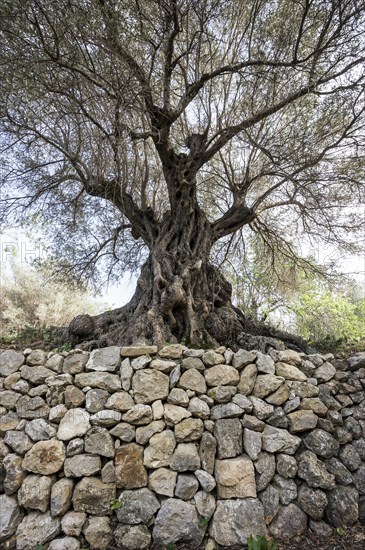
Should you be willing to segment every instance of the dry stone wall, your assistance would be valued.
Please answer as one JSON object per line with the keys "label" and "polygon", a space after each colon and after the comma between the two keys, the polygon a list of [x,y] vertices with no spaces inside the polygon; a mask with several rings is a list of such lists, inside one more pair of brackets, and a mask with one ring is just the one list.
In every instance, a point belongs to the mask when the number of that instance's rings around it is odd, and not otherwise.
{"label": "dry stone wall", "polygon": [[79,350],[46,354],[43,350],[1,351],[0,357],[0,545],[2,549],[35,550],[37,543],[47,550],[67,550],[113,548],[140,550],[184,543],[190,548],[242,548],[249,535],[268,534],[277,538],[293,538],[309,528],[325,537],[334,528],[365,519],[365,352],[344,361],[330,355],[303,355],[290,350],[261,352],[220,348],[214,351],[195,350],[179,345],[170,345],[158,350],[152,346],[122,348],[114,346],[86,353]]}

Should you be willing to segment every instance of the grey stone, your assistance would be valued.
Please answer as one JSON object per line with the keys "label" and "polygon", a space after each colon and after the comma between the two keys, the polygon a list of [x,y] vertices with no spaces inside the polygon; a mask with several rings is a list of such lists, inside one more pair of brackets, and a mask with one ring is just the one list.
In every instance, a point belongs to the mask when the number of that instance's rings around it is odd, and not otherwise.
{"label": "grey stone", "polygon": [[110,430],[110,434],[120,439],[125,442],[131,442],[135,438],[136,428],[128,423],[126,423],[122,422]]}
{"label": "grey stone", "polygon": [[0,353],[0,376],[6,377],[18,371],[24,362],[24,357],[22,353],[17,352],[14,350],[5,350]]}
{"label": "grey stone", "polygon": [[208,390],[208,396],[218,403],[228,403],[236,393],[238,389],[234,386],[223,386],[219,385]]}
{"label": "grey stone", "polygon": [[276,458],[277,458],[277,464],[276,466],[278,474],[287,479],[295,478],[298,468],[297,463],[294,457],[289,455],[283,454],[278,454]]}
{"label": "grey stone", "polygon": [[183,407],[187,407],[189,404],[189,398],[185,390],[184,390],[180,388],[173,388],[170,392],[167,399],[167,402],[172,405],[175,405]]}
{"label": "grey stone", "polygon": [[184,370],[193,368],[199,371],[203,371],[205,370],[205,366],[203,362],[200,358],[196,357],[187,357],[182,360],[181,365],[182,369]]}
{"label": "grey stone", "polygon": [[216,506],[216,501],[213,495],[204,491],[198,491],[194,496],[195,505],[200,516],[206,520],[210,519],[214,513]]}
{"label": "grey stone", "polygon": [[67,444],[66,453],[66,457],[71,457],[80,454],[84,451],[84,440],[81,438],[76,438],[72,440]]}
{"label": "grey stone", "polygon": [[243,427],[257,432],[261,432],[264,430],[266,423],[261,420],[257,419],[256,417],[251,415],[245,414],[241,422],[242,422]]}
{"label": "grey stone", "polygon": [[80,407],[85,403],[85,394],[78,388],[74,386],[71,385],[66,387],[64,397],[64,402],[67,408]]}
{"label": "grey stone", "polygon": [[280,508],[279,491],[277,488],[270,484],[267,488],[258,495],[261,502],[263,506],[264,510],[265,523],[270,524]]}
{"label": "grey stone", "polygon": [[71,506],[73,489],[74,485],[73,480],[66,478],[62,478],[53,484],[51,491],[50,500],[50,512],[53,517],[58,516],[64,516],[67,512]]}
{"label": "grey stone", "polygon": [[54,375],[53,371],[42,366],[33,366],[23,365],[20,370],[22,378],[27,381],[35,385],[43,384],[49,377]]}
{"label": "grey stone", "polygon": [[146,445],[152,436],[163,431],[165,428],[165,422],[161,420],[154,420],[149,425],[140,427],[136,429],[136,442],[142,445]]}
{"label": "grey stone", "polygon": [[221,500],[217,502],[216,510],[213,516],[209,532],[210,536],[219,544],[223,546],[233,547],[241,545],[246,545],[250,534],[254,537],[261,535],[266,535],[267,531],[264,518],[264,510],[262,504],[258,499],[250,498],[245,499],[229,500]]}
{"label": "grey stone", "polygon": [[233,367],[237,369],[237,370],[241,370],[249,364],[253,364],[256,358],[256,352],[244,350],[245,349],[240,349],[233,355],[232,362]]}
{"label": "grey stone", "polygon": [[270,525],[270,534],[278,538],[291,540],[301,536],[305,531],[307,527],[307,516],[298,506],[292,503],[280,509],[278,513]]}
{"label": "grey stone", "polygon": [[151,405],[141,404],[135,405],[128,411],[122,416],[122,420],[127,423],[139,426],[140,425],[144,425],[149,424],[152,420],[153,417]]}
{"label": "grey stone", "polygon": [[161,358],[178,359],[182,358],[184,352],[186,348],[186,347],[180,344],[169,344],[160,349],[158,353]]}
{"label": "grey stone", "polygon": [[25,508],[38,510],[45,513],[49,507],[49,503],[52,484],[54,480],[50,476],[28,475],[23,481],[18,493],[18,499],[19,505]]}
{"label": "grey stone", "polygon": [[259,373],[266,374],[275,374],[275,364],[273,360],[270,355],[267,355],[260,352],[257,352],[257,354],[256,365]]}
{"label": "grey stone", "polygon": [[111,541],[112,537],[112,532],[110,524],[110,518],[105,516],[97,517],[94,516],[91,520],[87,521],[83,528],[83,532],[86,540],[89,544],[91,548],[106,548]]}
{"label": "grey stone", "polygon": [[301,398],[306,398],[317,397],[319,394],[319,388],[307,382],[293,382],[292,386],[292,390],[296,393],[295,394]]}
{"label": "grey stone", "polygon": [[325,416],[328,410],[328,408],[322,402],[319,398],[303,398],[301,402],[300,408],[304,410],[311,410],[316,414],[319,416]]}
{"label": "grey stone", "polygon": [[276,365],[276,375],[284,378],[287,380],[302,382],[307,382],[307,376],[298,368],[292,365],[288,364],[284,362],[278,362]]}
{"label": "grey stone", "polygon": [[131,361],[131,365],[134,370],[139,370],[144,368],[151,363],[152,359],[152,358],[146,355],[142,355],[140,356],[135,358]]}
{"label": "grey stone", "polygon": [[176,445],[176,442],[174,434],[171,430],[166,430],[152,436],[149,441],[149,445],[145,449],[143,463],[148,468],[159,468],[169,466],[173,460],[173,456]]}
{"label": "grey stone", "polygon": [[109,427],[114,426],[120,422],[122,418],[122,414],[118,411],[105,409],[96,413],[90,417],[90,424],[94,426]]}
{"label": "grey stone", "polygon": [[173,454],[170,466],[172,470],[180,472],[190,471],[194,471],[200,468],[200,459],[195,443],[181,443],[177,445],[177,446]]}
{"label": "grey stone", "polygon": [[87,518],[86,512],[78,512],[72,511],[66,513],[62,520],[62,529],[65,534],[71,536],[79,537],[81,533],[82,528]]}
{"label": "grey stone", "polygon": [[169,383],[170,389],[172,389],[176,386],[180,379],[181,374],[181,370],[180,365],[178,365],[170,372],[169,377]]}
{"label": "grey stone", "polygon": [[210,410],[209,406],[206,402],[201,399],[197,397],[193,397],[190,401],[188,409],[191,414],[195,417],[203,419],[209,419],[210,415]]}
{"label": "grey stone", "polygon": [[191,417],[192,413],[185,408],[177,405],[173,405],[168,403],[164,405],[164,419],[167,425],[172,426],[179,423],[184,419]]}
{"label": "grey stone", "polygon": [[356,448],[352,445],[349,444],[342,447],[339,452],[339,458],[345,466],[350,472],[353,472],[359,468],[361,464],[361,458]]}
{"label": "grey stone", "polygon": [[266,426],[263,432],[263,436],[262,445],[263,450],[273,453],[280,452],[291,455],[293,455],[302,441],[299,437],[290,434],[287,430],[273,427],[274,426]]}
{"label": "grey stone", "polygon": [[278,354],[278,360],[282,362],[291,364],[296,365],[301,365],[302,361],[302,357],[299,353],[295,351],[290,349],[285,349],[287,350],[279,351]]}
{"label": "grey stone", "polygon": [[332,435],[325,431],[320,429],[316,429],[307,435],[303,440],[305,445],[309,450],[313,452],[318,456],[325,458],[330,458],[338,454],[339,450],[339,443]]}
{"label": "grey stone", "polygon": [[169,391],[169,377],[161,372],[151,369],[145,369],[136,372],[133,377],[132,382],[132,386],[134,398],[137,403],[149,404],[156,400],[167,398]]}
{"label": "grey stone", "polygon": [[22,458],[16,454],[9,454],[4,457],[2,465],[5,471],[5,478],[3,484],[4,491],[7,495],[11,495],[17,491],[20,487],[26,475],[25,471],[22,468]]}
{"label": "grey stone", "polygon": [[114,538],[116,543],[127,550],[144,550],[149,548],[151,540],[151,534],[148,528],[144,525],[136,525],[132,526],[128,525],[118,525],[114,532]]}
{"label": "grey stone", "polygon": [[126,490],[121,493],[119,500],[121,504],[120,508],[116,510],[117,518],[120,523],[131,525],[144,524],[148,524],[155,514],[160,508],[160,504],[153,492],[146,488],[142,488],[135,490]]}
{"label": "grey stone", "polygon": [[47,359],[47,356],[45,351],[38,349],[34,349],[36,350],[31,350],[31,351],[28,355],[26,360],[27,364],[31,366],[44,365]]}
{"label": "grey stone", "polygon": [[254,396],[262,399],[276,391],[283,383],[283,378],[279,377],[269,374],[259,374],[256,379],[255,384],[253,391]]}
{"label": "grey stone", "polygon": [[219,499],[242,498],[246,498],[251,497],[256,498],[256,486],[254,468],[252,461],[247,456],[243,455],[236,458],[216,461],[215,470],[215,477],[217,485],[217,494]]}
{"label": "grey stone", "polygon": [[166,374],[169,374],[176,366],[176,365],[175,361],[169,360],[157,359],[153,359],[151,363],[150,362],[150,367],[160,371]]}
{"label": "grey stone", "polygon": [[199,450],[202,468],[210,474],[213,474],[214,471],[215,459],[217,444],[215,437],[208,432],[204,432],[201,439]]}
{"label": "grey stone", "polygon": [[337,458],[333,457],[333,458],[326,460],[326,467],[330,473],[334,474],[336,482],[341,485],[351,485],[353,482],[353,478],[349,470]]}
{"label": "grey stone", "polygon": [[68,441],[76,437],[85,435],[91,427],[90,420],[90,414],[83,409],[79,408],[75,408],[68,411],[62,419],[59,426],[57,434],[58,439],[64,441]]}
{"label": "grey stone", "polygon": [[281,504],[286,505],[293,501],[297,498],[297,486],[294,480],[288,479],[276,474],[272,480],[272,484],[278,489],[279,493],[279,497]]}
{"label": "grey stone", "polygon": [[47,418],[49,414],[49,406],[47,405],[42,397],[38,396],[32,398],[27,395],[25,395],[18,399],[16,405],[16,409],[17,413],[20,418],[28,419],[41,418]]}
{"label": "grey stone", "polygon": [[256,477],[256,481],[257,491],[262,491],[267,488],[267,487],[272,480],[275,474],[275,469],[276,467],[275,456],[272,454],[261,452],[257,460],[254,465],[257,473]]}
{"label": "grey stone", "polygon": [[121,348],[120,352],[122,357],[137,357],[140,355],[154,355],[156,354],[158,350],[157,346],[141,345],[139,346],[126,346]]}
{"label": "grey stone", "polygon": [[266,397],[266,401],[270,404],[278,406],[282,405],[287,402],[287,401],[289,397],[289,388],[286,384],[282,384],[275,392],[271,394]]}
{"label": "grey stone", "polygon": [[100,427],[94,427],[89,430],[85,436],[85,452],[88,453],[110,458],[114,456],[115,452],[113,439],[109,433],[107,429]]}
{"label": "grey stone", "polygon": [[327,490],[335,489],[335,476],[329,472],[325,466],[316,456],[312,451],[305,451],[299,456],[298,463],[298,477],[305,480],[310,487],[315,488],[321,488]]}
{"label": "grey stone", "polygon": [[198,370],[194,369],[189,369],[182,374],[179,381],[179,386],[186,390],[190,390],[194,391],[198,394],[205,394],[207,390],[206,382],[204,377]]}
{"label": "grey stone", "polygon": [[255,431],[245,428],[244,427],[243,442],[244,450],[253,461],[257,460],[262,448],[262,437],[260,432]]}
{"label": "grey stone", "polygon": [[341,527],[355,523],[358,519],[359,515],[358,498],[358,493],[356,489],[352,487],[337,486],[334,490],[329,492],[327,496],[328,500],[328,505],[325,512],[326,520],[332,525],[336,527]]}
{"label": "grey stone", "polygon": [[66,456],[65,446],[62,442],[54,439],[49,441],[40,441],[34,444],[32,448],[26,453],[22,463],[22,468],[33,473],[44,475],[50,475],[58,472],[63,466]]}
{"label": "grey stone", "polygon": [[177,473],[169,469],[165,468],[160,468],[150,473],[148,483],[148,488],[156,493],[164,496],[173,497],[176,483]]}
{"label": "grey stone", "polygon": [[0,406],[5,408],[9,410],[14,410],[16,405],[16,403],[21,396],[21,394],[11,390],[3,390],[1,391],[0,392]]}
{"label": "grey stone", "polygon": [[147,472],[143,462],[143,447],[135,443],[131,443],[121,446],[116,450],[115,463],[115,483],[118,488],[129,489],[134,489],[147,486],[148,478]]}
{"label": "grey stone", "polygon": [[9,430],[6,434],[4,439],[4,443],[8,445],[16,453],[22,455],[26,453],[32,446],[32,442],[28,436],[22,431]]}
{"label": "grey stone", "polygon": [[301,508],[310,516],[314,519],[318,520],[322,519],[325,509],[328,503],[326,493],[320,490],[311,488],[304,484],[300,489],[298,495],[298,503]]}
{"label": "grey stone", "polygon": [[198,418],[187,418],[175,425],[175,437],[177,442],[186,442],[195,441],[200,439],[203,433],[204,429],[204,425],[202,420]]}
{"label": "grey stone", "polygon": [[115,372],[119,367],[121,362],[120,353],[120,348],[116,346],[111,346],[109,347],[93,350],[90,355],[89,359],[86,365],[86,370],[92,371],[103,372]]}
{"label": "grey stone", "polygon": [[123,390],[128,391],[131,389],[132,378],[134,371],[131,365],[130,360],[129,358],[125,358],[121,363],[120,372],[121,385]]}
{"label": "grey stone", "polygon": [[175,496],[183,500],[190,500],[193,498],[199,487],[198,479],[192,474],[179,474],[177,478],[177,482],[175,488]]}
{"label": "grey stone", "polygon": [[257,368],[255,364],[250,364],[242,369],[240,376],[240,380],[237,386],[237,391],[247,396],[250,395],[254,387],[257,375]]}
{"label": "grey stone", "polygon": [[230,403],[216,405],[212,408],[210,412],[210,416],[212,420],[217,420],[227,418],[233,418],[242,416],[244,414],[244,410],[235,403],[232,402]]}
{"label": "grey stone", "polygon": [[299,410],[288,414],[289,425],[291,433],[297,433],[312,430],[316,427],[318,422],[318,418],[312,410]]}
{"label": "grey stone", "polygon": [[365,495],[365,465],[363,462],[358,469],[353,473],[354,482],[357,489],[361,495]]}
{"label": "grey stone", "polygon": [[208,350],[203,354],[202,359],[204,363],[207,367],[215,366],[216,365],[223,364],[224,362],[224,358],[221,353],[216,353],[216,352],[212,350]]}
{"label": "grey stone", "polygon": [[111,374],[107,372],[89,372],[87,373],[80,373],[75,376],[75,383],[77,386],[82,388],[87,387],[105,390],[109,392],[113,392],[117,391],[121,389],[121,380],[119,376],[114,374]]}
{"label": "grey stone", "polygon": [[242,428],[241,422],[237,419],[223,419],[221,420],[217,420],[214,429],[214,437],[216,438],[218,451],[218,455],[219,459],[236,457],[241,454],[243,449]]}
{"label": "grey stone", "polygon": [[330,363],[326,362],[315,370],[314,375],[320,383],[324,383],[327,382],[333,378],[336,373],[336,368]]}
{"label": "grey stone", "polygon": [[0,496],[0,543],[11,537],[15,532],[20,522],[22,521],[24,513],[19,506],[17,500],[16,496],[9,496],[4,494]]}
{"label": "grey stone", "polygon": [[154,542],[158,545],[181,543],[191,544],[192,547],[197,548],[201,543],[203,539],[205,530],[199,527],[199,521],[195,506],[193,506],[189,503],[176,499],[171,498],[164,501],[157,515],[153,531],[153,536]]}
{"label": "grey stone", "polygon": [[[89,357],[89,353],[79,353],[75,354],[69,355],[64,359],[63,364],[62,371],[69,374],[74,375],[84,372],[86,363],[87,363]],[[51,365],[50,368],[54,370]],[[47,362],[48,363],[49,359]]]}
{"label": "grey stone", "polygon": [[309,518],[309,527],[312,532],[322,539],[324,539],[328,538],[332,535],[333,531],[332,527],[327,524],[326,522],[313,520],[312,518]]}
{"label": "grey stone", "polygon": [[103,483],[115,483],[116,480],[114,462],[112,461],[108,461],[103,467],[101,471],[101,478]]}
{"label": "grey stone", "polygon": [[17,550],[29,550],[29,541],[36,542],[41,545],[42,545],[56,538],[61,533],[61,524],[59,519],[51,516],[49,512],[43,513],[35,511],[27,514],[19,525],[16,532],[16,546]]}
{"label": "grey stone", "polygon": [[64,465],[64,472],[66,477],[77,477],[92,476],[99,473],[101,469],[101,460],[99,456],[83,454],[80,454],[73,457],[66,458]]}
{"label": "grey stone", "polygon": [[63,537],[61,538],[53,539],[49,545],[47,550],[79,550],[80,548],[80,544],[78,540],[76,538],[72,537]]}
{"label": "grey stone", "polygon": [[109,515],[113,512],[110,507],[110,503],[115,500],[116,489],[114,483],[104,483],[95,477],[84,477],[75,487],[72,500],[74,510],[80,512],[85,512],[92,515]]}
{"label": "grey stone", "polygon": [[261,420],[267,420],[274,412],[274,408],[273,406],[258,398],[253,396],[250,396],[250,401],[252,402],[254,415]]}
{"label": "grey stone", "polygon": [[204,491],[208,493],[212,491],[216,486],[216,482],[213,476],[207,472],[203,470],[197,470],[194,472],[203,490]]}
{"label": "grey stone", "polygon": [[35,442],[44,440],[48,440],[56,436],[57,431],[55,427],[50,424],[45,420],[41,418],[42,419],[35,419],[26,423],[25,429],[25,433]]}

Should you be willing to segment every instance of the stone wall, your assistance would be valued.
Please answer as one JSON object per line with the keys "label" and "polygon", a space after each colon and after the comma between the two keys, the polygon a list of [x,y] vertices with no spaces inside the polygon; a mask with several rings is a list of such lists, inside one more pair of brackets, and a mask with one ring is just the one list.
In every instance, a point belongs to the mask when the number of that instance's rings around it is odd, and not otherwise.
{"label": "stone wall", "polygon": [[329,355],[304,355],[289,350],[264,353],[241,350],[235,353],[224,348],[213,351],[195,350],[172,344],[158,351],[155,347],[105,348],[88,353],[77,351],[48,354],[40,350],[25,350],[24,354],[9,350],[0,352],[0,545],[1,549],[34,550],[37,543],[50,550],[76,550],[82,547],[98,549],[109,547],[140,550],[185,542],[189,548],[242,547],[250,534],[269,534],[277,538],[295,537],[309,528],[326,537],[333,528],[353,523],[365,516],[365,353],[344,361]]}

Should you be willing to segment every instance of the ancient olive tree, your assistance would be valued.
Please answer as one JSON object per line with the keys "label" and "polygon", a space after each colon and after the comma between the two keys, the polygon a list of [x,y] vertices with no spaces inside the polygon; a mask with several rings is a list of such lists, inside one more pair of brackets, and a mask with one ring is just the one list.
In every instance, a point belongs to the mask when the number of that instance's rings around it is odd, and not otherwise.
{"label": "ancient olive tree", "polygon": [[231,288],[211,258],[228,254],[249,231],[259,234],[270,252],[293,256],[292,238],[297,231],[349,247],[362,222],[357,208],[364,199],[363,163],[365,2],[358,0],[246,0],[3,0],[0,10],[1,46],[1,136],[3,148],[2,208],[12,220],[35,214],[52,235],[58,255],[87,275],[91,273],[100,259],[108,270],[134,267],[145,258],[135,295],[128,305],[96,319],[96,329],[87,337],[97,339],[99,344],[124,343],[145,339],[158,343],[180,340],[193,344],[228,341],[244,329],[244,316],[231,305]]}

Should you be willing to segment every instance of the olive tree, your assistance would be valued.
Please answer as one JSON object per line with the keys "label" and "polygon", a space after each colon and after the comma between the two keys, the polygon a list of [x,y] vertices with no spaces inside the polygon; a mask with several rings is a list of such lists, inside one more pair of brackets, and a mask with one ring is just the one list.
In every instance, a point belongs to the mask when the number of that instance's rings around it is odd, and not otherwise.
{"label": "olive tree", "polygon": [[3,147],[2,210],[13,220],[35,215],[52,237],[58,256],[87,276],[95,273],[97,262],[113,274],[143,264],[134,297],[128,305],[96,318],[95,330],[87,338],[97,340],[99,345],[147,340],[157,343],[183,340],[193,345],[233,340],[244,327],[244,317],[231,303],[231,287],[217,268],[217,261],[243,246],[250,231],[260,236],[269,254],[294,257],[293,239],[298,232],[349,248],[359,244],[362,220],[358,207],[364,200],[364,166],[361,148],[364,144],[364,62],[365,2],[358,0],[246,0],[3,0],[0,10],[1,48],[1,136]]}

